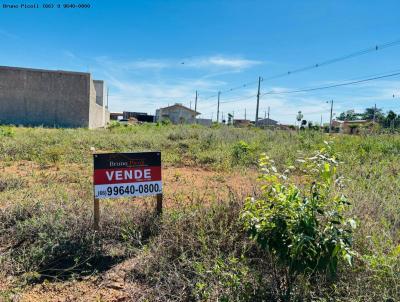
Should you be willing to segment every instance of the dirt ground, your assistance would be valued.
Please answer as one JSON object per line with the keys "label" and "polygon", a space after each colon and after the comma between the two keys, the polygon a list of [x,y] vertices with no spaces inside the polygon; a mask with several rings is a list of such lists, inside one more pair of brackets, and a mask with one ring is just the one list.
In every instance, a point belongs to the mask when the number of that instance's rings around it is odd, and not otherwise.
{"label": "dirt ground", "polygon": [[[132,258],[116,265],[106,272],[99,275],[91,276],[79,281],[47,282],[18,289],[14,280],[10,278],[0,281],[0,302],[5,301],[99,301],[137,301],[146,288],[126,281],[126,274],[134,267],[136,258]],[[255,180],[257,176],[257,171],[244,169],[227,172],[218,172],[199,168],[181,167],[164,167],[163,172],[164,207],[173,207],[177,200],[189,202],[199,198],[206,203],[219,200],[226,197],[231,193],[235,194],[238,198],[244,198],[252,193],[255,189]],[[83,180],[90,183],[92,178],[91,171],[78,165],[40,167],[35,163],[24,161],[12,165],[0,163],[0,179],[11,175],[23,179],[29,187],[37,183],[53,181],[57,183],[72,184]]]}

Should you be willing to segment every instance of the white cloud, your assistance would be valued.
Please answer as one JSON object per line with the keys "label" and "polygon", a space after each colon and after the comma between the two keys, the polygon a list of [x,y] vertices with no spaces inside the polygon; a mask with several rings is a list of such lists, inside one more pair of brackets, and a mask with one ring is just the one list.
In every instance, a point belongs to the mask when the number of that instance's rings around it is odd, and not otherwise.
{"label": "white cloud", "polygon": [[[215,79],[211,79],[207,76],[211,73],[218,74],[224,73],[240,72],[241,69],[250,67],[261,63],[256,61],[239,58],[233,58],[221,56],[194,58],[180,61],[172,59],[146,59],[121,61],[105,56],[95,58],[95,65],[93,69],[97,78],[101,78],[105,80],[111,88],[109,101],[111,110],[129,110],[153,112],[156,108],[177,102],[182,103],[188,106],[190,101],[194,101],[194,94],[195,90],[200,90],[199,104],[203,106],[213,104],[214,100],[204,100],[205,97],[212,94],[226,86],[225,82]],[[205,70],[208,75],[198,76],[195,75],[197,70]],[[172,76],[171,71],[175,73]]]}
{"label": "white cloud", "polygon": [[148,60],[142,60],[130,62],[129,62],[124,66],[128,69],[163,69],[171,67],[171,63],[167,61],[146,59]]}
{"label": "white cloud", "polygon": [[109,74],[104,78],[111,88],[109,103],[111,110],[116,111],[128,110],[135,111],[142,111],[151,113],[160,107],[175,103],[182,103],[188,107],[191,101],[194,106],[194,91],[201,88],[201,91],[214,91],[219,86],[225,83],[218,81],[208,81],[193,79],[187,79],[170,83],[160,81],[156,82],[136,81],[125,79],[119,79]]}
{"label": "white cloud", "polygon": [[63,53],[65,56],[71,59],[77,59],[77,56],[72,52],[68,50],[64,50]]}
{"label": "white cloud", "polygon": [[262,64],[262,61],[251,60],[242,58],[238,58],[221,56],[210,56],[212,57],[195,58],[187,60],[187,62],[184,62],[186,67],[201,68],[225,68],[239,70],[250,68],[254,66]]}
{"label": "white cloud", "polygon": [[241,58],[237,58],[224,56],[194,57],[179,60],[177,59],[150,59],[128,60],[124,61],[120,60],[116,60],[106,56],[96,58],[97,63],[101,64],[110,68],[123,70],[127,71],[131,71],[143,69],[155,70],[185,68],[219,70],[217,69],[234,70],[236,71],[250,68],[263,63],[260,61],[252,60]]}
{"label": "white cloud", "polygon": [[[153,113],[157,108],[178,102],[188,106],[191,101],[194,106],[194,90],[200,90],[198,106],[203,118],[216,117],[216,97],[206,98],[218,91],[234,86],[219,80],[218,76],[240,72],[263,63],[263,62],[237,57],[224,56],[193,57],[182,60],[172,59],[160,59],[118,60],[108,57],[99,57],[95,59],[95,68],[98,72],[97,77],[106,80],[111,88],[110,93],[110,109],[114,111],[129,110]],[[378,81],[361,83],[357,85],[347,86],[323,90],[289,94],[271,94],[263,95],[260,102],[260,117],[264,117],[264,112],[270,107],[270,117],[282,123],[295,123],[297,113],[300,109],[308,121],[319,122],[322,114],[324,123],[329,121],[330,105],[325,102],[334,97],[334,111],[337,115],[346,110],[353,109],[360,111],[376,102],[378,106],[386,108],[389,98],[394,93],[399,92],[400,83],[388,79]],[[254,119],[255,113],[256,87],[248,87],[227,93],[222,93],[221,98],[220,113],[234,112],[236,118],[243,118],[245,109],[248,118]],[[268,91],[279,92],[285,92],[304,87],[270,86]],[[345,82],[325,82],[320,81],[308,84],[316,87]],[[199,75],[199,71],[205,74]]]}

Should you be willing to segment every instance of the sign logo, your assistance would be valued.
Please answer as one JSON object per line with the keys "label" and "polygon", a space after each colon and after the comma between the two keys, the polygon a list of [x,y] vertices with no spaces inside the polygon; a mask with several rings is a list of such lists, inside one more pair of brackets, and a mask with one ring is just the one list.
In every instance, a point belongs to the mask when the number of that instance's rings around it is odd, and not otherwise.
{"label": "sign logo", "polygon": [[161,152],[143,152],[141,153],[121,153],[99,154],[94,154],[94,199],[127,197],[134,196],[145,196],[162,194],[161,167]]}

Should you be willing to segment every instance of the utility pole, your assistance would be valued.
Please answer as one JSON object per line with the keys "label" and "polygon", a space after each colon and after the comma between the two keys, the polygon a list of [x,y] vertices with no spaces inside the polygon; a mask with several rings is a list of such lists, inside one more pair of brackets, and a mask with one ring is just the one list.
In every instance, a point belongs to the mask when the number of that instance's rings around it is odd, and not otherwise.
{"label": "utility pole", "polygon": [[197,107],[198,93],[196,89],[195,100],[195,106],[194,110],[197,112]]}
{"label": "utility pole", "polygon": [[245,120],[247,120],[246,109],[245,107],[245,116],[244,114]]}
{"label": "utility pole", "polygon": [[373,122],[375,125],[376,115],[376,103],[374,106],[373,118]]}
{"label": "utility pole", "polygon": [[190,100],[190,104],[189,108],[191,109],[191,106],[192,102]]}
{"label": "utility pole", "polygon": [[[197,104],[198,94],[196,89],[195,100],[195,107],[194,111],[197,112]],[[197,125],[197,115],[195,112],[195,121]]]}
{"label": "utility pole", "polygon": [[266,119],[266,111],[264,111],[264,119]]}
{"label": "utility pole", "polygon": [[322,115],[321,113],[320,122],[320,132],[322,133],[323,132],[322,119]]}
{"label": "utility pole", "polygon": [[269,127],[270,119],[270,108],[268,105],[268,117],[267,124]]}
{"label": "utility pole", "polygon": [[260,93],[260,89],[261,77],[259,77],[258,85],[257,100],[256,113],[255,126],[258,126],[258,122],[259,108],[259,103]]}
{"label": "utility pole", "polygon": [[333,132],[332,131],[332,123],[333,107],[333,100],[331,100],[331,105],[330,114],[330,118],[329,133]]}
{"label": "utility pole", "polygon": [[219,123],[219,113],[220,99],[220,91],[218,92],[218,96],[217,111],[217,123]]}

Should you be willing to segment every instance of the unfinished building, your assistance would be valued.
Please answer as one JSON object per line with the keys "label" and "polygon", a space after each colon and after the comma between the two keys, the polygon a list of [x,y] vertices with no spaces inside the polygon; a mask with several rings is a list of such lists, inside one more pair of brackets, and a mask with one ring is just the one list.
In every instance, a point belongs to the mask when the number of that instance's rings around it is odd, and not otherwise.
{"label": "unfinished building", "polygon": [[110,116],[106,102],[106,87],[104,82],[93,80],[90,73],[43,70],[26,68],[10,67],[0,66],[0,124],[8,124],[32,126],[61,127],[80,127],[95,128],[104,127],[109,121]]}

